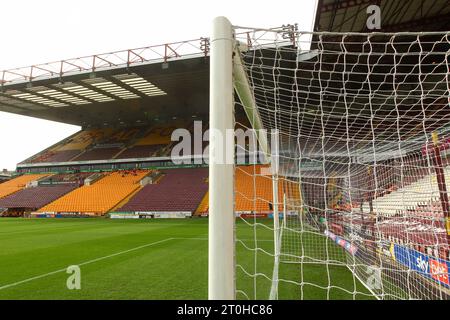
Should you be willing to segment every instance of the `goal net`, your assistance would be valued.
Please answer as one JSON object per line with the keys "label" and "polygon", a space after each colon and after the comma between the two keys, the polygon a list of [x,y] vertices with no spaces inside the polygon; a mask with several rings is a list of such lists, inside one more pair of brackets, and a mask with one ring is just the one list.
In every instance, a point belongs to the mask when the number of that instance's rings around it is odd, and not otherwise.
{"label": "goal net", "polygon": [[[227,127],[238,127],[251,132],[249,142],[224,145],[233,148],[234,165],[220,173],[232,179],[232,195],[226,192],[219,194],[233,203],[232,212],[221,213],[234,216],[219,230],[226,231],[232,227],[230,238],[234,244],[227,254],[233,265],[230,288],[234,290],[232,298],[243,299],[450,299],[449,204],[447,188],[450,181],[450,161],[449,32],[409,33],[315,33],[298,31],[294,25],[276,29],[232,28],[230,45],[234,56],[225,54],[232,63],[219,70],[231,72],[235,95],[231,108],[232,118]],[[215,54],[218,48],[213,35],[211,43],[211,104],[222,95],[218,88]],[[214,259],[211,243],[215,235],[213,226],[219,214],[217,201],[210,209],[210,284]],[[210,159],[210,194],[218,190],[214,179],[215,161]],[[223,111],[211,107],[211,130],[219,128],[213,117],[223,116]],[[244,162],[237,161],[240,150],[249,155]],[[217,146],[212,138],[210,158]]]}

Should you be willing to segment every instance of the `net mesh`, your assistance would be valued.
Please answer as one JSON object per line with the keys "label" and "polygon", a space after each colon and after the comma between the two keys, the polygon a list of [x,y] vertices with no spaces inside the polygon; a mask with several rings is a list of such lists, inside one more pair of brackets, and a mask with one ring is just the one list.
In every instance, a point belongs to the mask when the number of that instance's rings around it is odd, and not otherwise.
{"label": "net mesh", "polygon": [[421,33],[302,33],[290,27],[270,30],[236,27],[237,57],[234,64],[235,70],[244,70],[246,77],[235,80],[238,93],[245,87],[250,88],[252,104],[237,98],[236,109],[246,110],[251,125],[235,120],[241,128],[266,130],[269,147],[260,151],[266,156],[246,166],[235,166],[237,297],[253,299],[450,299],[449,267],[448,200],[447,187],[450,180],[449,71],[449,32]]}

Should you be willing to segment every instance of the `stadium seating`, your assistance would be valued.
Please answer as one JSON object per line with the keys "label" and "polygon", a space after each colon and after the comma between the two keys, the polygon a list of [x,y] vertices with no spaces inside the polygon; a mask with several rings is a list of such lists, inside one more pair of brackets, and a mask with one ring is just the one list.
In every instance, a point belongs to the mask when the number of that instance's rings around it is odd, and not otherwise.
{"label": "stadium seating", "polygon": [[121,202],[125,198],[140,187],[139,181],[150,172],[147,170],[137,170],[135,171],[122,171],[110,173],[106,173],[102,178],[91,185],[85,185],[71,192],[38,210],[40,212],[64,212],[87,213],[98,215],[104,214],[111,210]]}
{"label": "stadium seating", "polygon": [[73,137],[61,145],[58,149],[59,151],[70,150],[83,150],[87,148],[91,145],[98,142],[112,134],[114,130],[107,128],[103,129],[90,129],[81,131]]}
{"label": "stadium seating", "polygon": [[[266,166],[260,165],[252,166],[237,166],[235,172],[235,182],[236,186],[235,201],[235,210],[239,212],[268,213],[273,211],[273,193],[272,176],[267,172],[263,172],[270,169]],[[297,184],[291,182],[279,180],[278,197],[280,213],[283,208],[282,204],[283,200],[283,193],[290,199],[290,203],[300,206],[300,195]],[[204,198],[196,211],[198,214],[207,213],[209,209],[208,197]]]}
{"label": "stadium seating", "polygon": [[125,212],[134,212],[138,211],[147,212],[189,212],[193,213],[200,203],[208,188],[206,181],[208,174],[208,169],[202,168],[194,169],[175,169],[163,171],[163,175],[157,183],[153,184],[149,184],[144,187],[126,204],[117,211]]}
{"label": "stadium seating", "polygon": [[[427,175],[410,184],[378,197],[373,200],[373,209],[379,214],[387,216],[393,216],[407,209],[415,209],[421,204],[426,204],[433,200],[439,199],[439,190],[435,174]],[[445,167],[444,172],[446,181],[450,181],[450,167]],[[366,201],[363,205],[364,212],[369,212],[369,205]]]}
{"label": "stadium seating", "polygon": [[16,192],[25,188],[27,184],[33,181],[35,181],[45,177],[49,175],[50,174],[31,174],[29,175],[23,175],[10,180],[1,184],[0,185],[0,199],[5,197]]}
{"label": "stadium seating", "polygon": [[80,150],[63,150],[61,151],[49,151],[31,160],[31,163],[56,162],[64,162],[69,161],[73,158],[80,153]]}
{"label": "stadium seating", "polygon": [[[144,158],[162,156],[168,156],[172,147],[174,142],[171,141],[171,135],[173,131],[178,128],[188,128],[192,129],[193,125],[191,120],[175,119],[168,124],[162,125],[157,125],[152,127],[146,126],[129,127],[116,129],[112,128],[90,129],[85,129],[70,137],[62,141],[58,144],[20,163],[47,163],[77,161],[88,161],[117,159]],[[208,144],[203,143],[203,148]]]}
{"label": "stadium seating", "polygon": [[196,215],[201,215],[207,213],[208,213],[209,207],[209,192],[206,192],[206,193],[196,211]]}
{"label": "stadium seating", "polygon": [[184,123],[179,123],[180,126],[176,125],[156,126],[150,129],[150,131],[143,137],[136,142],[135,145],[157,145],[155,144],[163,145],[168,145],[171,141],[171,135],[174,130],[179,127],[184,127]]}
{"label": "stadium seating", "polygon": [[40,185],[61,184],[74,184],[78,186],[83,185],[84,183],[84,179],[94,174],[91,172],[81,172],[77,173],[72,173],[66,174],[68,173],[55,174],[48,177],[44,179],[41,179],[39,183]]}
{"label": "stadium seating", "polygon": [[99,144],[108,144],[127,143],[134,140],[136,137],[140,137],[141,136],[147,131],[148,131],[148,127],[131,127],[127,128],[124,128],[114,131],[109,135],[105,136],[102,140],[96,142]]}
{"label": "stadium seating", "polygon": [[0,199],[0,208],[13,208],[36,209],[41,207],[57,199],[67,193],[75,189],[77,186],[73,184],[68,185],[42,186],[32,187],[21,190],[8,196],[4,198]]}
{"label": "stadium seating", "polygon": [[69,138],[62,141],[56,146],[42,152],[22,162],[23,163],[32,163],[55,162],[64,162],[72,160],[76,155],[80,154],[83,150],[106,134],[110,133],[110,129],[93,129],[81,131]]}
{"label": "stadium seating", "polygon": [[83,153],[74,159],[76,161],[101,160],[104,160],[111,159],[118,153],[120,152],[122,148],[118,147],[110,147],[106,148],[94,148]]}
{"label": "stadium seating", "polygon": [[141,158],[145,158],[153,156],[153,154],[165,146],[164,144],[154,144],[152,145],[136,145],[126,149],[126,150],[120,153],[116,158],[117,159]]}
{"label": "stadium seating", "polygon": [[[242,212],[252,211],[253,212],[271,212],[273,208],[272,204],[273,200],[272,177],[263,171],[269,169],[261,165],[256,166],[238,166],[235,171],[236,194],[235,199],[235,210]],[[283,195],[282,186],[280,182],[278,196],[281,203]],[[280,205],[279,210],[283,209]]]}

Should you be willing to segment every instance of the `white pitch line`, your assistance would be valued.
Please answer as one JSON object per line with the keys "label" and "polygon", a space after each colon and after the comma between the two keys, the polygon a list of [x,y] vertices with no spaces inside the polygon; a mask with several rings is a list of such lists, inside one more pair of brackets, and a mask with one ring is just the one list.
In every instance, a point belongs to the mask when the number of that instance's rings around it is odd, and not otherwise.
{"label": "white pitch line", "polygon": [[[133,248],[119,252],[109,255],[101,257],[91,260],[77,264],[79,266],[81,266],[96,262],[113,257],[134,251],[147,247],[162,243],[168,241],[176,239],[177,238],[168,238],[166,239],[150,243]],[[13,283],[1,286],[0,285],[0,290],[6,289],[15,286],[35,280],[43,278],[52,275],[62,272],[66,272],[67,268],[62,268],[64,269],[61,269],[44,274],[36,276],[26,279]]]}
{"label": "white pitch line", "polygon": [[[209,239],[207,238],[197,238],[181,237],[177,237],[172,239],[183,240],[201,240],[206,241]],[[273,242],[273,240],[269,239],[258,239],[257,242]],[[237,238],[237,240],[244,241],[254,241],[254,239],[248,239],[244,238],[244,239]]]}
{"label": "white pitch line", "polygon": [[[209,238],[199,238],[178,237],[174,238],[169,238],[154,242],[129,249],[109,255],[101,257],[84,262],[75,265],[81,266],[89,264],[120,255],[158,244],[168,241],[173,240],[198,240],[207,241]],[[25,279],[20,281],[5,285],[0,286],[0,290],[6,289],[12,287],[25,283],[35,280],[47,277],[59,273],[67,271],[67,267],[62,269],[57,270],[44,274]],[[239,240],[250,241],[254,239],[241,239]],[[266,240],[262,239],[257,241],[274,241],[272,240]]]}

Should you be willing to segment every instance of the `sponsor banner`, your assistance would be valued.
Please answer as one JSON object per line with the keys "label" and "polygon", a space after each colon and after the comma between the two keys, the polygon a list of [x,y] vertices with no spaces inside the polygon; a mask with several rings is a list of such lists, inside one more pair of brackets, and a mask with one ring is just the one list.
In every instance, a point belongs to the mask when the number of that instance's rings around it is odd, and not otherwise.
{"label": "sponsor banner", "polygon": [[431,279],[448,288],[450,288],[449,272],[450,268],[450,262],[439,258],[429,256],[413,249],[408,248],[395,244],[394,245],[394,257],[396,261],[404,265],[410,269],[415,271],[427,278]]}
{"label": "sponsor banner", "polygon": [[[273,213],[269,213],[271,214],[268,214],[268,218],[274,219],[272,218],[274,218],[274,214]],[[283,219],[284,215],[283,213],[279,213],[279,215],[278,213],[279,219]]]}
{"label": "sponsor banner", "polygon": [[249,215],[253,213],[250,211],[235,211],[235,217],[239,218],[240,217],[244,214],[245,216],[245,214],[249,214]]}
{"label": "sponsor banner", "polygon": [[241,213],[240,212],[239,217],[244,218],[266,218],[270,215],[267,213]]}
{"label": "sponsor banner", "polygon": [[188,212],[166,212],[164,213],[156,213],[152,216],[155,218],[183,218],[190,217],[192,213]]}
{"label": "sponsor banner", "polygon": [[113,219],[139,219],[139,217],[138,215],[130,214],[110,214],[110,218]]}
{"label": "sponsor banner", "polygon": [[36,214],[35,217],[38,218],[53,218],[56,216],[53,214],[41,213],[43,214]]}
{"label": "sponsor banner", "polygon": [[69,218],[76,217],[74,218],[84,217],[95,216],[95,214],[93,213],[84,213],[66,212],[59,212],[61,213],[56,213],[54,216],[57,218]]}
{"label": "sponsor banner", "polygon": [[351,254],[354,255],[357,253],[358,249],[355,245],[352,244],[348,241],[338,236],[332,232],[328,230],[325,230],[324,232],[325,236],[329,237],[331,239],[340,246],[342,247]]}
{"label": "sponsor banner", "polygon": [[143,219],[164,218],[183,218],[190,217],[192,213],[188,212],[137,212],[133,213],[113,213],[108,216],[113,219]]}
{"label": "sponsor banner", "polygon": [[192,216],[192,212],[182,212],[184,211],[176,212],[178,211],[172,212],[161,212],[157,211],[153,212],[140,212],[140,211],[135,213],[141,218],[184,218]]}

